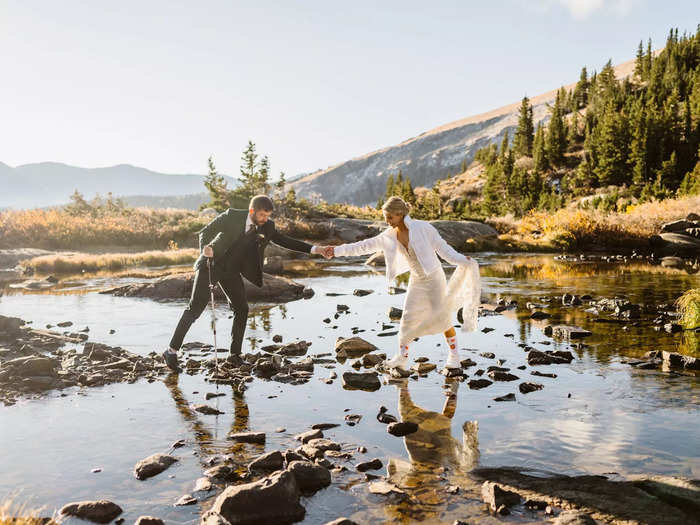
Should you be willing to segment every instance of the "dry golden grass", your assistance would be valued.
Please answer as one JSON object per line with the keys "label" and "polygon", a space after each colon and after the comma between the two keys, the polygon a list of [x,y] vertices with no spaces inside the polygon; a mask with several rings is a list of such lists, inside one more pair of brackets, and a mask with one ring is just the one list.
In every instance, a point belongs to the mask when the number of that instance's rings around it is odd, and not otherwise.
{"label": "dry golden grass", "polygon": [[212,218],[201,216],[195,211],[182,210],[138,208],[118,210],[111,212],[72,214],[65,210],[57,209],[40,209],[0,212],[0,248],[37,247],[52,249],[84,249],[91,246],[113,245],[118,246],[129,246],[133,245],[157,248],[165,248],[171,240],[184,245],[195,245],[196,233]]}
{"label": "dry golden grass", "polygon": [[700,326],[700,289],[690,289],[677,299],[675,303],[681,315],[681,324],[687,329],[693,329]]}
{"label": "dry golden grass", "polygon": [[49,518],[39,516],[43,509],[28,509],[26,504],[20,505],[15,502],[12,497],[0,502],[0,525],[33,525],[56,524],[58,521],[55,514]]}
{"label": "dry golden grass", "polygon": [[135,253],[79,254],[55,255],[39,256],[22,262],[21,265],[26,268],[30,268],[39,273],[71,273],[109,271],[117,271],[126,268],[139,266],[146,267],[183,265],[193,263],[199,255],[198,248],[161,251],[151,251]]}
{"label": "dry golden grass", "polygon": [[[700,211],[700,195],[683,198],[649,202],[629,207],[623,212],[605,212],[597,210],[561,209],[554,213],[542,212],[531,212],[509,228],[514,228],[516,234],[524,238],[541,235],[544,240],[559,249],[580,249],[594,246],[620,249],[646,246],[650,237],[658,233],[662,224],[674,220],[681,219],[690,213]],[[503,229],[509,221],[502,221],[499,225]]]}

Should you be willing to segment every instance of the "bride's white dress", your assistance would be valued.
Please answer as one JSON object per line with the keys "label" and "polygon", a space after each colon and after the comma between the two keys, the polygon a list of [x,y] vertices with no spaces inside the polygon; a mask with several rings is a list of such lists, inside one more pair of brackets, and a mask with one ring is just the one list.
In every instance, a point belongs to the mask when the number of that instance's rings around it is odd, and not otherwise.
{"label": "bride's white dress", "polygon": [[464,322],[461,331],[474,331],[477,326],[478,307],[480,300],[480,288],[478,263],[471,259],[459,264],[448,281],[442,267],[426,275],[421,266],[411,244],[409,244],[408,250],[399,242],[399,249],[408,261],[410,272],[407,294],[405,300],[399,332],[399,344],[408,344],[417,337],[445,332],[453,326],[455,312],[462,306]]}

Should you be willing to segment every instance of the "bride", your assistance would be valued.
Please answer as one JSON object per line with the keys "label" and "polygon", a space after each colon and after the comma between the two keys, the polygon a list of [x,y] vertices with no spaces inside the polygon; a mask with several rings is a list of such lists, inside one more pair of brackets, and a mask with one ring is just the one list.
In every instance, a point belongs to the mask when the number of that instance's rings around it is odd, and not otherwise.
{"label": "bride", "polygon": [[[386,361],[385,365],[390,368],[407,368],[410,342],[417,337],[443,332],[449,349],[445,368],[460,368],[460,360],[457,345],[457,338],[451,319],[458,308],[463,307],[462,331],[476,330],[480,293],[479,267],[475,260],[456,251],[440,236],[436,228],[426,221],[410,218],[408,204],[396,195],[386,201],[382,208],[386,223],[391,227],[374,237],[353,243],[320,248],[326,257],[341,256],[354,256],[384,251],[387,277],[390,283],[397,275],[410,270],[409,282],[399,329],[399,350],[393,358]],[[448,283],[438,256],[457,267]]]}

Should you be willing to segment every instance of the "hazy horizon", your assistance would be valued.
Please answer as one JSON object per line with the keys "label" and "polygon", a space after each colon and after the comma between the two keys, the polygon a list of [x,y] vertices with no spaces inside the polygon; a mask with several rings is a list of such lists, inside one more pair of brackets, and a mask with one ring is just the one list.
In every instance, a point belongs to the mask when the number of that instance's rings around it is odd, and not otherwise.
{"label": "hazy horizon", "polygon": [[598,71],[610,58],[615,65],[633,59],[638,42],[651,37],[655,49],[663,46],[670,27],[694,33],[700,18],[700,7],[690,1],[663,4],[642,0],[510,0],[497,6],[469,5],[451,0],[428,6],[415,2],[339,5],[316,2],[293,5],[280,2],[210,2],[205,7],[162,2],[98,4],[5,1],[0,4],[0,37],[6,73],[0,88],[3,119],[0,124],[0,161],[11,166],[48,162],[91,168],[128,164],[163,173],[206,173],[206,159],[212,154],[220,171],[237,177],[241,154],[249,138],[272,159],[273,179],[284,169],[288,178],[323,168],[401,141],[448,122],[478,114],[575,82],[582,66]]}

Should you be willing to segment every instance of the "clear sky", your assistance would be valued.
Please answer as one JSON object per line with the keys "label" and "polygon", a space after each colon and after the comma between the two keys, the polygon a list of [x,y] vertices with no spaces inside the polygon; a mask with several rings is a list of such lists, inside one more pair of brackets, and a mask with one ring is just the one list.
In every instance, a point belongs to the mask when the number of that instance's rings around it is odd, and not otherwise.
{"label": "clear sky", "polygon": [[52,160],[89,168],[126,163],[166,172],[205,173],[207,156],[213,155],[220,171],[237,176],[241,153],[250,137],[271,159],[274,175],[283,169],[288,177],[321,168],[400,141],[447,122],[503,106],[577,80],[581,66],[599,70],[610,57],[614,64],[633,59],[639,41],[651,37],[655,48],[662,46],[671,27],[694,33],[700,20],[699,1],[619,0],[383,1],[174,1],[0,0],[0,161],[13,165]]}

